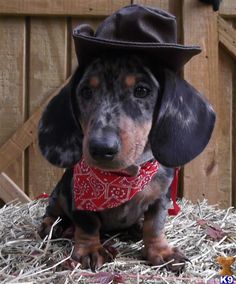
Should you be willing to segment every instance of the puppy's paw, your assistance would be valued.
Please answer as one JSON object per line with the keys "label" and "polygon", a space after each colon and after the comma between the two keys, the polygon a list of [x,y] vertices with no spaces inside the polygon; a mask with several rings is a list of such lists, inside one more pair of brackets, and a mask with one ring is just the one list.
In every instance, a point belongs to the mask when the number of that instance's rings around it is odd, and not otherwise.
{"label": "puppy's paw", "polygon": [[72,255],[72,258],[81,264],[84,269],[90,268],[93,271],[101,267],[104,263],[112,261],[113,257],[106,249],[101,246],[94,248],[90,248],[83,246],[79,245],[75,245]]}
{"label": "puppy's paw", "polygon": [[[56,220],[56,218],[52,217],[45,217],[42,222],[42,223],[39,228],[38,231],[39,236],[43,239],[50,233],[51,229],[51,228],[53,224]],[[59,223],[53,228],[52,237],[53,238],[57,238],[61,237],[63,230]]]}
{"label": "puppy's paw", "polygon": [[155,248],[151,247],[147,249],[146,248],[145,254],[146,258],[151,265],[161,265],[165,263],[170,262],[165,267],[173,272],[177,273],[183,270],[186,261],[188,261],[187,257],[177,248],[175,247],[166,246],[166,247],[159,248]]}

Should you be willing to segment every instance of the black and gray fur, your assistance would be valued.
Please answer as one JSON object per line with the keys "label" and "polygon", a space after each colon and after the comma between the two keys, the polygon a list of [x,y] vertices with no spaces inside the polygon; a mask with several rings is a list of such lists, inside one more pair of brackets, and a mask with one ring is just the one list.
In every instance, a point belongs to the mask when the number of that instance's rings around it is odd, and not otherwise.
{"label": "black and gray fur", "polygon": [[[80,233],[90,239],[102,231],[104,232],[129,228],[138,222],[140,218],[144,216],[144,240],[146,251],[145,256],[151,264],[156,265],[172,257],[177,261],[182,261],[186,258],[177,249],[171,249],[167,244],[165,254],[152,242],[151,237],[160,242],[166,243],[163,233],[169,200],[168,196],[168,190],[174,174],[174,167],[183,165],[194,158],[203,151],[209,140],[214,126],[215,116],[213,109],[206,99],[191,86],[170,70],[161,67],[153,69],[149,64],[134,56],[113,56],[101,57],[90,64],[86,70],[77,69],[67,86],[50,102],[41,119],[39,129],[39,145],[42,153],[48,161],[57,166],[68,168],[61,180],[52,193],[46,215],[40,230],[41,237],[47,234],[54,219],[60,216],[66,221],[71,220]],[[139,193],[130,201],[112,209],[108,209],[101,212],[94,212],[75,210],[73,200],[73,166],[81,159],[82,155],[89,165],[103,169],[113,171],[126,169],[131,175],[137,174],[140,165],[145,162],[154,158],[161,162],[161,167],[145,190]],[[96,268],[109,259],[104,250],[95,246],[87,252],[81,252],[80,241],[80,235],[76,234],[74,258],[79,261],[86,267]]]}

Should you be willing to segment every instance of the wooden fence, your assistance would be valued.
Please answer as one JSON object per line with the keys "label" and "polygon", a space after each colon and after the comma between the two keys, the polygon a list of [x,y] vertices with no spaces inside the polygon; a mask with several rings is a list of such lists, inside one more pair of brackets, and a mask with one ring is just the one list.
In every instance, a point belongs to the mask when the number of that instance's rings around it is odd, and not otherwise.
{"label": "wooden fence", "polygon": [[[62,170],[50,165],[40,154],[37,145],[37,124],[43,108],[49,99],[56,94],[58,90],[77,64],[74,51],[71,35],[72,28],[79,23],[89,23],[96,27],[101,20],[122,6],[137,3],[161,7],[175,14],[178,20],[179,42],[186,44],[199,44],[203,49],[202,53],[191,60],[183,70],[183,76],[199,90],[205,94],[213,104],[217,114],[217,125],[211,141],[205,151],[197,158],[186,166],[183,171],[182,194],[195,202],[204,197],[209,199],[210,203],[218,203],[223,207],[236,204],[236,178],[234,174],[236,165],[236,151],[235,142],[236,126],[234,122],[236,117],[235,74],[236,40],[235,22],[236,14],[236,0],[224,0],[219,13],[213,12],[211,7],[196,0],[87,0],[12,0],[8,1],[0,0],[0,113],[0,197],[6,201],[18,196],[26,200],[28,195],[32,198],[43,192],[50,192],[62,174]],[[21,191],[27,194],[22,197]]]}

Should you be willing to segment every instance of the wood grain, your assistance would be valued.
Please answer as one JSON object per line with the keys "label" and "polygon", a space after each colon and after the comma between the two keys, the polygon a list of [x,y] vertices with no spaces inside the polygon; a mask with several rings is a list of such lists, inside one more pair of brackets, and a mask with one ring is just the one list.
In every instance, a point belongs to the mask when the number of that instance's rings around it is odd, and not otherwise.
{"label": "wood grain", "polygon": [[221,16],[231,18],[235,18],[236,16],[236,1],[234,0],[225,0],[221,2],[220,8],[219,12]]}
{"label": "wood grain", "polygon": [[4,173],[0,173],[0,200],[3,200],[5,204],[6,203],[9,202],[13,200],[17,200],[23,202],[28,202],[31,200],[15,183]]}
{"label": "wood grain", "polygon": [[[0,32],[1,36],[0,45],[0,119],[0,145],[3,145],[7,140],[22,123],[24,119],[23,113],[24,111],[24,93],[23,89],[24,75],[24,50],[25,28],[25,22],[23,18],[4,17],[6,18],[0,18]],[[15,183],[21,187],[23,186],[22,153],[21,153],[17,160],[12,161],[12,165],[7,169],[5,170],[9,177],[15,181]]]}
{"label": "wood grain", "polygon": [[169,12],[175,15],[177,23],[177,42],[179,43],[183,43],[183,31],[182,24],[183,26],[182,19],[182,1],[170,0],[169,1]]}
{"label": "wood grain", "polygon": [[[59,85],[63,82],[66,76],[67,51],[66,48],[66,36],[67,30],[65,18],[52,18],[48,19],[42,18],[32,18],[30,31],[30,61],[29,92],[30,96],[29,105],[29,115],[33,114],[37,107],[41,105],[51,93],[55,91]],[[62,174],[62,170],[51,165],[43,158],[38,148],[37,141],[34,141],[32,145],[29,148],[28,175],[28,180],[29,196],[36,196],[43,192],[51,192],[54,186],[55,186]]]}
{"label": "wood grain", "polygon": [[[221,115],[221,119],[218,120],[220,133],[219,144],[219,149],[218,154],[220,163],[224,163],[225,167],[219,168],[219,175],[220,177],[219,182],[221,190],[229,196],[231,205],[236,206],[236,179],[233,173],[235,172],[236,160],[235,133],[236,135],[235,129],[236,109],[235,105],[236,87],[235,81],[236,77],[236,67],[235,63],[236,53],[236,32],[233,26],[233,22],[227,22],[220,17],[219,16],[218,21],[220,49],[219,56],[219,111]],[[227,192],[230,191],[230,194]]]}
{"label": "wood grain", "polygon": [[218,23],[219,27],[218,26],[219,36],[219,41],[224,48],[229,52],[234,59],[236,59],[236,31],[230,24],[226,22],[223,18],[219,17],[218,19]]}
{"label": "wood grain", "polygon": [[134,4],[139,4],[151,6],[160,8],[168,11],[169,9],[169,0],[134,0],[133,3]]}
{"label": "wood grain", "polygon": [[230,204],[232,204],[232,183],[235,178],[233,173],[232,164],[232,152],[234,145],[233,141],[235,140],[232,130],[232,127],[234,123],[233,116],[233,107],[232,109],[234,98],[234,83],[235,63],[229,55],[223,48],[220,48],[219,53],[219,91],[218,104],[219,102],[218,110],[219,114],[218,125],[219,129],[218,144],[218,153],[219,163],[224,165],[223,167],[219,167],[219,186],[221,191],[225,193],[229,200]]}
{"label": "wood grain", "polygon": [[217,14],[213,12],[211,6],[206,6],[199,2],[194,0],[184,0],[183,11],[183,22],[184,40],[186,44],[199,44],[202,48],[202,53],[190,61],[184,69],[184,77],[209,99],[213,106],[217,114],[217,120],[214,132],[210,142],[204,152],[193,161],[185,167],[184,176],[184,196],[189,199],[195,202],[199,199],[208,198],[210,203],[217,203],[224,207],[230,205],[230,188],[227,187],[227,192],[223,191],[219,182],[219,173],[228,166],[228,162],[219,158],[219,141],[222,139],[220,129],[219,120],[224,118],[219,109],[218,51],[217,24]]}
{"label": "wood grain", "polygon": [[104,16],[109,15],[116,10],[123,6],[129,5],[132,2],[128,0],[91,0],[87,1],[81,0],[68,0],[66,1],[58,0],[10,0],[10,1],[0,0],[0,14],[7,15],[11,14],[18,15],[45,15],[50,16],[55,15],[59,15],[66,16],[64,15],[73,16]]}
{"label": "wood grain", "polygon": [[44,101],[24,124],[18,128],[16,132],[0,147],[0,172],[5,171],[15,160],[19,158],[24,150],[32,143],[37,140],[37,129],[38,123],[43,111],[47,104],[54,96],[58,94],[63,87],[67,84],[70,79],[69,77],[64,83]]}
{"label": "wood grain", "polygon": [[232,71],[232,83],[233,81],[232,87],[233,85],[232,95],[233,99],[232,104],[232,159],[231,157],[232,165],[232,190],[231,188],[232,194],[232,204],[236,209],[236,178],[235,174],[236,170],[236,128],[236,65],[234,60],[233,65],[232,67],[231,65]]}

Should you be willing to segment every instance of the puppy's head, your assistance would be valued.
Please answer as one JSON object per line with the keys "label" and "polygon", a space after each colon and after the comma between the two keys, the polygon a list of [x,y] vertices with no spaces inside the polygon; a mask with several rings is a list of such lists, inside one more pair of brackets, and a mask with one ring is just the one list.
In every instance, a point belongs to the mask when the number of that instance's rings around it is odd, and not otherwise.
{"label": "puppy's head", "polygon": [[126,168],[134,164],[142,155],[146,151],[151,148],[154,156],[159,162],[167,166],[179,166],[189,161],[201,152],[208,142],[214,125],[214,114],[210,105],[196,90],[169,70],[162,70],[154,74],[141,60],[135,57],[116,57],[100,58],[91,63],[83,73],[75,72],[69,84],[49,104],[42,117],[39,129],[39,145],[44,156],[52,163],[58,166],[65,167],[73,166],[83,155],[89,165],[108,170],[118,170]]}
{"label": "puppy's head", "polygon": [[78,112],[76,112],[77,118],[81,126],[83,134],[83,154],[85,159],[89,165],[112,170],[123,169],[128,167],[135,163],[137,159],[141,156],[148,141],[148,136],[152,126],[152,121],[159,88],[159,84],[148,68],[144,67],[141,61],[133,57],[129,58],[122,58],[113,59],[99,59],[94,62],[88,67],[76,89],[75,95]]}

